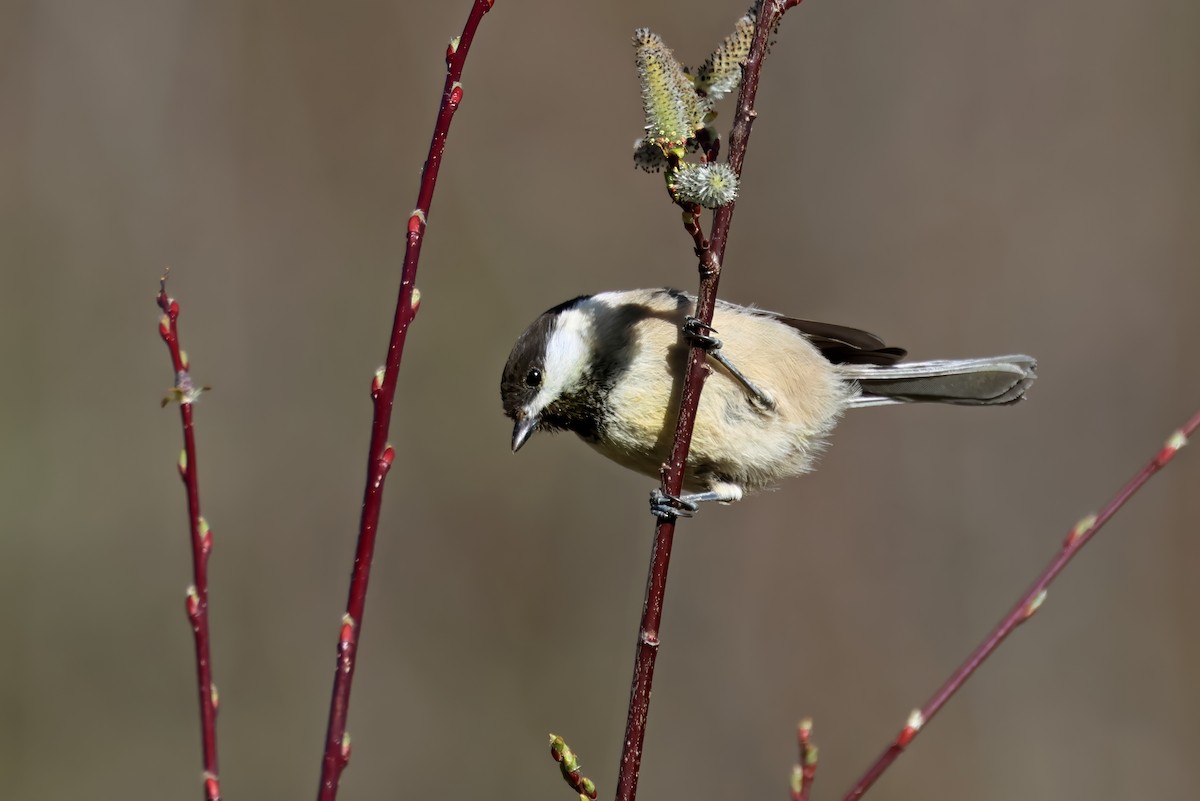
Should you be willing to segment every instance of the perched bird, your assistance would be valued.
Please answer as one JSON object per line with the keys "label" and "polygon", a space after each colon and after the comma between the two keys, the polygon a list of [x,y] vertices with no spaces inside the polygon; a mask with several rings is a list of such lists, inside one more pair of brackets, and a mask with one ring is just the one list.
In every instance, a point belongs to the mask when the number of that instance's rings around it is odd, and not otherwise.
{"label": "perched bird", "polygon": [[1036,360],[1023,355],[903,363],[904,349],[888,347],[874,334],[851,328],[790,318],[773,312],[718,301],[711,329],[694,320],[695,297],[673,289],[642,289],[581,296],[550,309],[536,319],[516,341],[502,374],[501,393],[505,414],[514,421],[512,449],[517,452],[536,430],[571,430],[607,458],[636,471],[656,477],[672,446],[688,348],[694,341],[707,349],[711,371],[701,395],[681,498],[652,497],[652,510],[661,515],[688,514],[701,501],[729,502],[809,470],[844,409],[911,402],[998,406],[1019,401],[1035,378]]}

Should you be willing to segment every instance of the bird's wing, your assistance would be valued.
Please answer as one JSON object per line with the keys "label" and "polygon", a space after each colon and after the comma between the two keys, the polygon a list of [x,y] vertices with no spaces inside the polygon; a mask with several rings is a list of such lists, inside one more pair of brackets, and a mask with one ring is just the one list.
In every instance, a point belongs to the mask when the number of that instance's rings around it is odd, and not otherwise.
{"label": "bird's wing", "polygon": [[831,362],[837,364],[859,364],[892,365],[904,358],[907,351],[901,348],[888,346],[879,336],[863,330],[845,326],[795,318],[756,308],[748,308],[750,312],[772,318],[799,331]]}
{"label": "bird's wing", "polygon": [[[875,334],[856,328],[789,317],[779,313],[752,306],[743,306],[718,299],[717,306],[730,312],[756,315],[770,318],[799,331],[833,364],[860,364],[885,366],[895,364],[905,357],[907,351],[901,348],[887,346],[883,340]],[[672,297],[691,304],[694,309],[696,298],[689,293],[673,289],[662,290]]]}

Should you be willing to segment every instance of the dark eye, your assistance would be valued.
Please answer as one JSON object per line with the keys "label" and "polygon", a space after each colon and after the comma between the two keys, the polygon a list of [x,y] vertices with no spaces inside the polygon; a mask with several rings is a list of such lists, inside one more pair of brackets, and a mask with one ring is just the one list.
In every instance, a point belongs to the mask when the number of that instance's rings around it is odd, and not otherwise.
{"label": "dark eye", "polygon": [[536,388],[540,386],[542,382],[542,372],[537,368],[531,368],[525,378],[525,384],[531,388]]}

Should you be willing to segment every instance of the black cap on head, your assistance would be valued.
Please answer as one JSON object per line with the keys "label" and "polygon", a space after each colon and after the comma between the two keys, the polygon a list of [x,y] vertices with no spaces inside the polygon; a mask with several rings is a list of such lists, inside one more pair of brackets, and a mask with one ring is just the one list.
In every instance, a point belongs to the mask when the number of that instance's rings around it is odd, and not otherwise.
{"label": "black cap on head", "polygon": [[510,354],[502,374],[500,391],[505,415],[516,421],[521,412],[537,395],[544,380],[546,348],[560,314],[590,298],[590,295],[582,295],[551,308],[538,317],[518,338]]}

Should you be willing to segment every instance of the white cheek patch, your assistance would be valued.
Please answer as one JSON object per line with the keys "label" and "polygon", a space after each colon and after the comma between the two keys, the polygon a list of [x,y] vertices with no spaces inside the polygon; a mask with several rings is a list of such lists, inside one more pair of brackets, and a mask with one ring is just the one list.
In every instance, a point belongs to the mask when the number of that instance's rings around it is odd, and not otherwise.
{"label": "white cheek patch", "polygon": [[586,334],[590,331],[591,325],[585,314],[575,308],[562,313],[547,343],[545,358],[544,383],[539,393],[530,405],[529,413],[536,414],[578,384],[586,371],[590,352]]}

